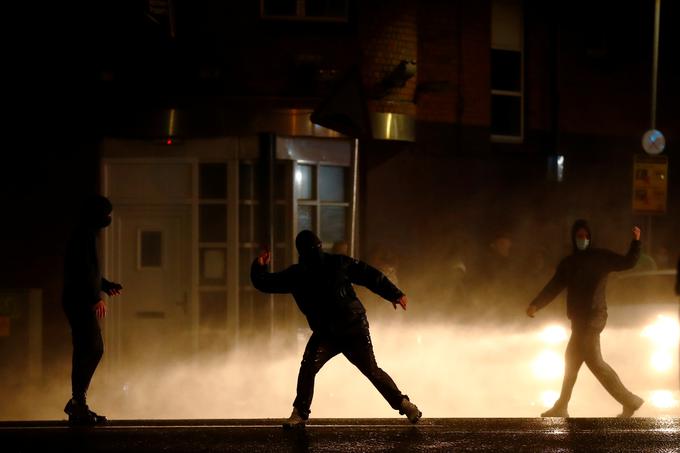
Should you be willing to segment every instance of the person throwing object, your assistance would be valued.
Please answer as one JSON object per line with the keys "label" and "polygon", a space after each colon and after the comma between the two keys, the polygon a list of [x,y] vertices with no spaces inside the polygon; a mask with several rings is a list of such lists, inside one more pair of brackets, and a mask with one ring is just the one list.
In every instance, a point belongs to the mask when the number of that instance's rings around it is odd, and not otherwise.
{"label": "person throwing object", "polygon": [[283,428],[301,427],[308,421],[314,389],[315,376],[328,360],[341,353],[365,375],[394,409],[407,416],[409,422],[416,423],[422,414],[406,395],[402,394],[388,374],[378,367],[374,355],[365,309],[355,294],[352,284],[362,285],[391,302],[395,309],[399,306],[406,311],[407,297],[378,270],[362,262],[343,255],[324,253],[321,248],[321,241],[312,231],[304,230],[296,236],[296,246],[300,258],[298,263],[278,273],[268,273],[267,267],[271,259],[270,251],[262,251],[251,266],[251,280],[255,288],[266,293],[291,293],[313,332],[307,344],[300,367],[297,384],[297,395],[294,401],[292,415],[284,422]]}
{"label": "person throwing object", "polygon": [[591,231],[586,220],[578,220],[573,225],[571,235],[574,252],[561,261],[553,277],[531,303],[526,310],[527,315],[533,319],[537,311],[549,304],[563,289],[567,288],[567,313],[572,325],[572,332],[565,354],[565,372],[560,396],[552,408],[540,415],[544,417],[569,417],[567,409],[580,367],[584,362],[610,395],[622,405],[623,409],[619,417],[630,418],[643,404],[643,399],[629,391],[623,384],[615,371],[603,360],[600,347],[600,334],[604,329],[607,319],[607,308],[605,298],[605,289],[608,273],[615,271],[621,271],[632,268],[637,262],[640,255],[640,228],[634,227],[632,231],[633,239],[627,254],[622,256],[608,250],[598,249],[591,246]]}

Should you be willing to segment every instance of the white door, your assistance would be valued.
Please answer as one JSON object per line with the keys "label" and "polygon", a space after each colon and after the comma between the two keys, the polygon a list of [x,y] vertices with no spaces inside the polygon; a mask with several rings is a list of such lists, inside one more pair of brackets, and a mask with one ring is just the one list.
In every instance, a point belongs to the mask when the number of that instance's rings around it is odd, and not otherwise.
{"label": "white door", "polygon": [[109,347],[114,367],[123,372],[135,372],[169,364],[182,359],[192,352],[192,322],[194,310],[191,295],[192,258],[191,253],[191,206],[114,206],[113,221],[110,231],[110,275],[124,286],[123,294],[110,303],[109,335],[111,342]]}

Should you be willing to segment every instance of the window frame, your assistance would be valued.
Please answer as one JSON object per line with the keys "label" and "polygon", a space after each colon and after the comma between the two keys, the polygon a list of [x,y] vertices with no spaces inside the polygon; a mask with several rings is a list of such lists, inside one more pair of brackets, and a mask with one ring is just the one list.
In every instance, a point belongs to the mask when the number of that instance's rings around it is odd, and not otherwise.
{"label": "window frame", "polygon": [[345,6],[344,16],[310,16],[306,15],[306,9],[305,0],[295,0],[296,6],[296,11],[295,15],[273,15],[265,14],[265,4],[266,0],[260,0],[260,18],[264,20],[277,21],[323,22],[326,23],[348,23],[349,21],[350,0],[344,0]]}
{"label": "window frame", "polygon": [[[519,49],[503,45],[498,45],[491,41],[489,57],[490,59],[490,69],[492,63],[491,59],[493,50],[519,52],[520,56],[520,91],[504,90],[494,89],[490,82],[490,104],[489,102],[490,121],[489,125],[490,131],[490,139],[492,143],[501,143],[520,144],[524,142],[525,136],[525,39],[524,12],[523,3],[519,0],[520,14],[520,25],[519,23],[520,34],[519,38],[520,44]],[[493,119],[493,110],[492,108],[494,96],[502,96],[519,98],[520,102],[519,123],[520,135],[515,135],[495,134],[491,132],[491,127]],[[493,20],[491,25],[493,28]]]}
{"label": "window frame", "polygon": [[[321,236],[321,207],[341,207],[346,209],[345,236],[345,241],[349,241],[350,232],[351,226],[349,221],[351,206],[351,198],[347,191],[348,187],[347,184],[351,182],[350,176],[347,172],[352,168],[343,165],[329,164],[324,162],[299,160],[295,161],[294,174],[298,171],[298,166],[309,166],[313,167],[313,185],[314,183],[313,191],[314,199],[299,199],[298,196],[297,188],[294,189],[295,206],[294,225],[295,234],[297,234],[299,229],[299,206],[310,206],[315,208],[315,224],[314,229],[316,234]],[[344,169],[345,173],[345,190],[344,201],[324,201],[320,199],[320,172],[321,167],[338,167]],[[322,248],[328,250],[333,247],[333,242],[325,242],[322,238]]]}

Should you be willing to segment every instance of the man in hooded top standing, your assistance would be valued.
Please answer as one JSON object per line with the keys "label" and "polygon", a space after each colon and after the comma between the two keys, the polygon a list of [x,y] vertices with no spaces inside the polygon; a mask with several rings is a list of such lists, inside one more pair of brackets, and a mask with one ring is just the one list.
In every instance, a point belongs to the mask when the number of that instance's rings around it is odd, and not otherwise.
{"label": "man in hooded top standing", "polygon": [[79,221],[67,245],[64,263],[63,307],[71,328],[73,348],[71,382],[72,380],[72,396],[63,410],[68,414],[70,423],[78,425],[95,425],[105,423],[107,418],[90,410],[86,402],[86,393],[93,375],[103,354],[103,342],[99,322],[106,314],[106,305],[102,295],[117,296],[123,288],[120,284],[111,282],[102,277],[98,253],[98,238],[100,230],[111,224],[112,205],[106,197],[94,196],[84,204]]}
{"label": "man in hooded top standing", "polygon": [[552,408],[540,415],[544,417],[569,417],[567,409],[580,367],[584,362],[610,395],[622,405],[623,409],[619,417],[630,418],[644,401],[625,387],[614,370],[603,360],[600,347],[600,334],[604,329],[607,319],[607,308],[605,298],[605,290],[607,277],[610,272],[627,270],[635,266],[640,255],[640,228],[634,227],[632,231],[633,238],[627,255],[620,255],[607,250],[594,248],[590,245],[592,238],[590,228],[585,220],[577,220],[572,227],[571,235],[574,251],[560,262],[554,276],[530,304],[526,311],[527,315],[533,318],[537,311],[551,302],[563,289],[567,288],[567,313],[572,325],[572,332],[565,354],[565,372],[560,396]]}
{"label": "man in hooded top standing", "polygon": [[251,269],[251,280],[255,288],[266,293],[291,293],[313,332],[307,344],[299,371],[296,396],[291,417],[283,424],[284,428],[303,426],[308,420],[313,394],[315,376],[327,361],[341,353],[365,375],[394,409],[407,416],[410,422],[416,423],[422,414],[406,395],[402,394],[388,374],[378,367],[374,355],[368,324],[364,307],[355,294],[352,284],[362,285],[391,302],[395,309],[400,305],[405,311],[407,304],[407,297],[378,270],[362,262],[344,255],[324,253],[321,248],[321,240],[312,232],[304,229],[296,238],[296,246],[300,258],[298,263],[278,273],[270,273],[266,270],[272,255],[264,250],[253,263]]}

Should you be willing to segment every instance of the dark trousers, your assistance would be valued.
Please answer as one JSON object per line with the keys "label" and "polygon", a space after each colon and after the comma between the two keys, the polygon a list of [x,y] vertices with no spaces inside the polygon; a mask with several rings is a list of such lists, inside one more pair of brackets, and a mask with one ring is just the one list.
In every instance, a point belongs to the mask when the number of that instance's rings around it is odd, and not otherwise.
{"label": "dark trousers", "polygon": [[572,322],[572,333],[565,354],[565,373],[560,397],[556,405],[566,406],[570,400],[579,370],[584,363],[612,397],[624,406],[629,406],[634,404],[635,395],[624,386],[616,372],[603,359],[600,346],[600,333],[604,329],[585,322]]}
{"label": "dark trousers", "polygon": [[72,394],[73,398],[79,401],[85,401],[85,396],[94,373],[102,357],[104,347],[99,323],[94,312],[91,310],[76,311],[67,311],[67,316],[71,328],[73,349],[71,381],[72,381]]}
{"label": "dark trousers", "polygon": [[341,353],[365,375],[394,409],[399,410],[403,399],[408,397],[402,394],[388,374],[378,367],[374,354],[367,321],[365,317],[352,326],[340,333],[332,334],[313,333],[307,344],[299,371],[297,386],[297,396],[293,405],[303,417],[308,418],[314,391],[315,376],[328,360]]}

